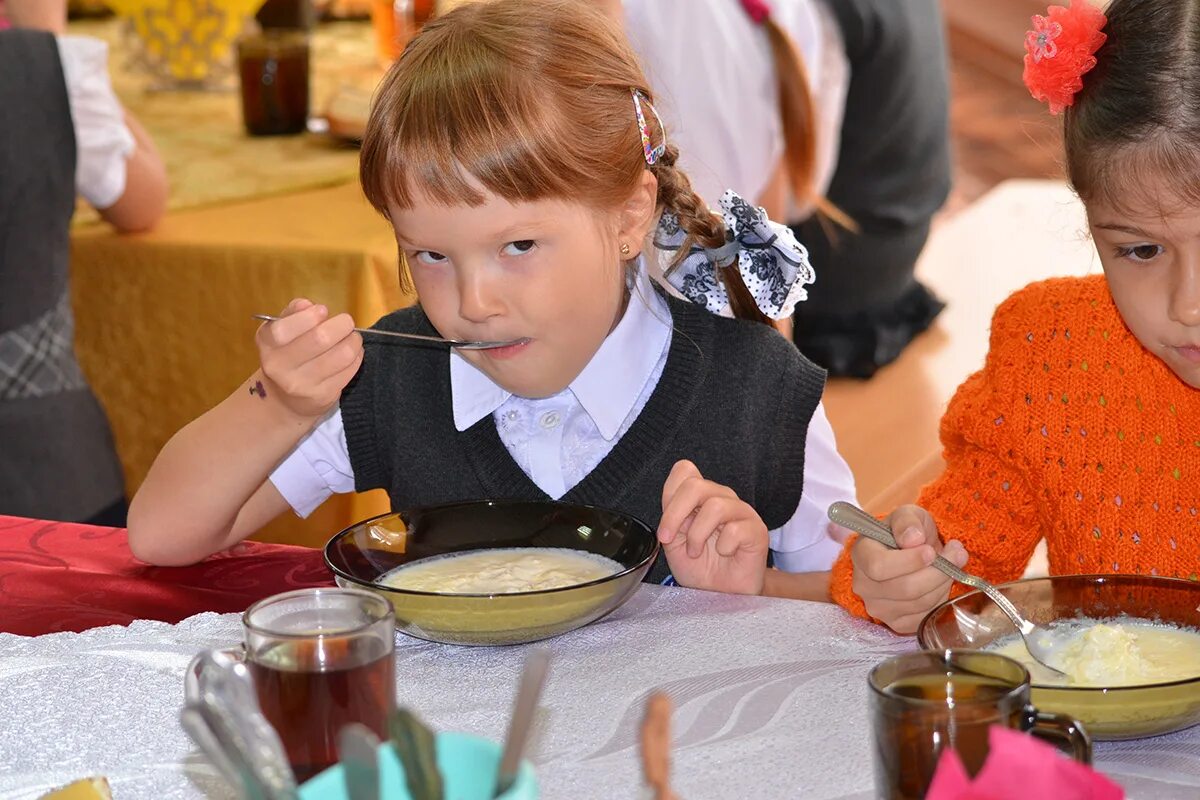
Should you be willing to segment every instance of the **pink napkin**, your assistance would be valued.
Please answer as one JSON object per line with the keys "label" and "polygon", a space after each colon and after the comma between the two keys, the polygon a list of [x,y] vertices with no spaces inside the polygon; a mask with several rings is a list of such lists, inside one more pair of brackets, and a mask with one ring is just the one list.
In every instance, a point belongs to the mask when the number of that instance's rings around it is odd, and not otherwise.
{"label": "pink napkin", "polygon": [[1096,771],[1063,756],[1050,745],[1026,734],[994,725],[989,731],[989,755],[983,767],[972,782],[957,754],[953,749],[944,750],[925,800],[1123,800],[1124,793],[1120,786]]}

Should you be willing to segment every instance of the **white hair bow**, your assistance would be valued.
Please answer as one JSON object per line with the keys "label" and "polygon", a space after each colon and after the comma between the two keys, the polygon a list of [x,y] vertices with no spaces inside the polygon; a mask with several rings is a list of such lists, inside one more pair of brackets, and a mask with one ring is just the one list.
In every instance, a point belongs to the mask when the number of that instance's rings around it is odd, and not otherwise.
{"label": "white hair bow", "polygon": [[[726,228],[727,243],[719,248],[705,248],[694,244],[685,256],[666,276],[667,281],[687,299],[719,314],[729,306],[729,299],[724,285],[717,275],[717,269],[731,265],[736,257],[738,271],[760,310],[769,318],[782,319],[791,315],[797,303],[807,298],[805,286],[814,282],[815,274],[808,260],[807,250],[797,241],[789,228],[770,220],[763,209],[754,207],[730,189],[719,200],[720,209]],[[680,250],[687,236],[674,213],[663,212],[653,242],[661,251],[672,252]]]}

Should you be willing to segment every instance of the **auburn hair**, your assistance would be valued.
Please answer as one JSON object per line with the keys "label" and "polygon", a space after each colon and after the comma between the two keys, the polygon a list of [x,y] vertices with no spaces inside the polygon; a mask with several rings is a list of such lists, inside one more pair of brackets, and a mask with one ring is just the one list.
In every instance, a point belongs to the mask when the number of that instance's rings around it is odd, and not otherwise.
{"label": "auburn hair", "polygon": [[[580,0],[496,0],[462,5],[426,24],[405,48],[378,88],[361,145],[360,176],[365,196],[386,216],[390,207],[410,209],[417,195],[448,205],[480,205],[486,199],[477,187],[511,202],[556,199],[580,202],[597,209],[615,209],[632,195],[647,168],[657,177],[659,210],[675,213],[687,237],[676,258],[681,259],[693,244],[716,249],[727,242],[724,223],[693,190],[687,176],[676,165],[678,150],[671,144],[653,166],[647,164],[631,93],[636,90],[653,104],[653,94],[623,33],[605,14]],[[771,324],[756,306],[735,265],[716,270],[726,286],[735,316]],[[657,116],[646,111],[652,144],[665,141]]]}
{"label": "auburn hair", "polygon": [[857,231],[857,226],[851,217],[819,193],[815,185],[817,126],[808,73],[791,37],[769,14],[762,23],[771,52],[778,89],[779,112],[784,139],[783,167],[792,196],[798,201],[809,204],[823,217],[849,231]]}

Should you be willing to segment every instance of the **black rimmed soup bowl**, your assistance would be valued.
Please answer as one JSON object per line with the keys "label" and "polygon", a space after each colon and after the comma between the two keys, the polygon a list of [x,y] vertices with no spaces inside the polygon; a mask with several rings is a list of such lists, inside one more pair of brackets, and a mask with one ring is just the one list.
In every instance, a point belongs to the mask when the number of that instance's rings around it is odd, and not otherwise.
{"label": "black rimmed soup bowl", "polygon": [[[631,516],[595,507],[558,503],[491,500],[416,508],[378,516],[353,525],[334,536],[325,547],[325,559],[339,586],[364,588],[385,596],[395,608],[397,629],[412,636],[436,642],[465,645],[504,645],[538,641],[584,626],[614,611],[634,593],[661,550],[653,529]],[[618,563],[620,570],[601,578],[559,588],[505,593],[471,594],[406,590],[385,585],[380,580],[397,569],[420,561],[470,552],[522,548],[559,548],[602,556]]]}

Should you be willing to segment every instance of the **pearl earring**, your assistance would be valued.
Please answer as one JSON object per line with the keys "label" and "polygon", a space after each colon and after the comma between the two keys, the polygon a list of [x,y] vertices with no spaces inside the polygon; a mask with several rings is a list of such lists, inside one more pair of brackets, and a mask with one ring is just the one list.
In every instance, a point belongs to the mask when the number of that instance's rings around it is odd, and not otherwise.
{"label": "pearl earring", "polygon": [[620,246],[620,252],[623,257],[629,257],[631,253],[631,249],[628,243],[622,243]]}

